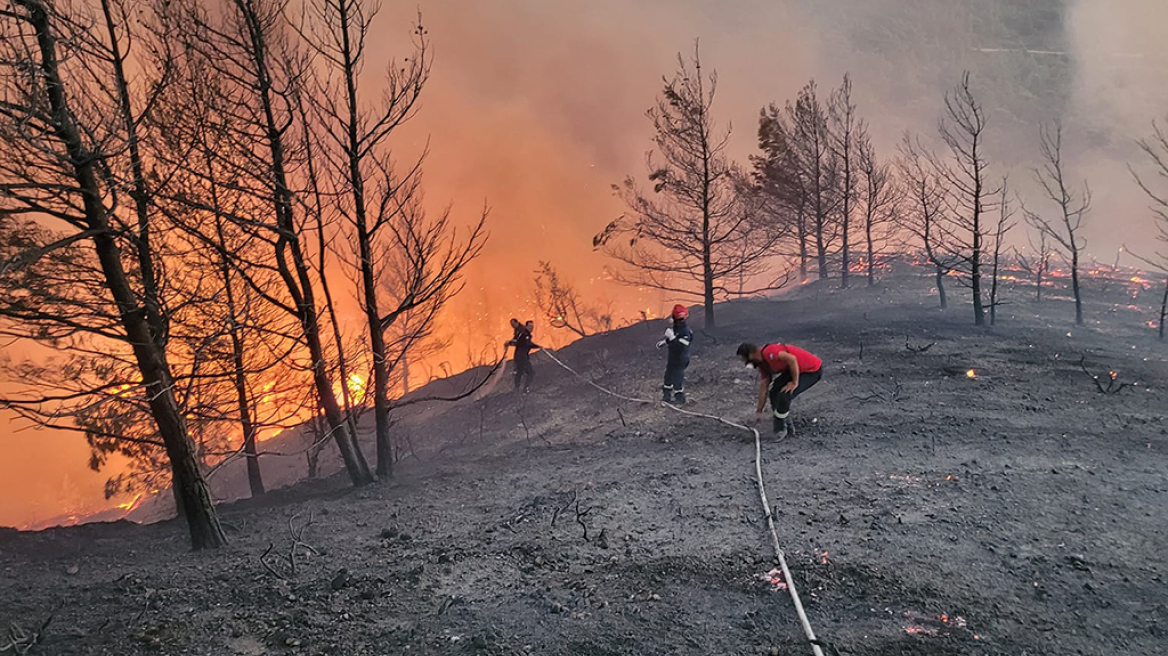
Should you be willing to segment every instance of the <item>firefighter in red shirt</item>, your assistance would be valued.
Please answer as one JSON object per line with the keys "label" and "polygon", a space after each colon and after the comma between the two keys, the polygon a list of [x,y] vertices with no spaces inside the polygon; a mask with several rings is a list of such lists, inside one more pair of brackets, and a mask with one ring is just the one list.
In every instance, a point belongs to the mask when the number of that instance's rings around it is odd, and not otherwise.
{"label": "firefighter in red shirt", "polygon": [[736,352],[744,363],[758,370],[760,375],[760,386],[755,421],[760,421],[769,395],[773,413],[773,430],[777,437],[784,438],[793,427],[790,417],[790,407],[793,399],[821,380],[823,363],[821,359],[805,350],[795,346],[784,344],[771,344],[760,347],[750,343],[742,343]]}

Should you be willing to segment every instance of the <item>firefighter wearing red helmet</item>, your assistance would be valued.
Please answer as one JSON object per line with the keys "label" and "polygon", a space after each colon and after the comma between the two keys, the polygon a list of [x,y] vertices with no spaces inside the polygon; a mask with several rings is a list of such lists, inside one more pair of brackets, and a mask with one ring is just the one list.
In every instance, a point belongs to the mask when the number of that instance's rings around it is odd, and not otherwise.
{"label": "firefighter wearing red helmet", "polygon": [[672,324],[665,331],[664,338],[657,343],[657,348],[668,347],[667,365],[662,389],[664,402],[682,404],[687,403],[684,387],[685,371],[689,363],[689,349],[693,339],[693,334],[687,324],[688,311],[682,304],[674,305],[671,315]]}

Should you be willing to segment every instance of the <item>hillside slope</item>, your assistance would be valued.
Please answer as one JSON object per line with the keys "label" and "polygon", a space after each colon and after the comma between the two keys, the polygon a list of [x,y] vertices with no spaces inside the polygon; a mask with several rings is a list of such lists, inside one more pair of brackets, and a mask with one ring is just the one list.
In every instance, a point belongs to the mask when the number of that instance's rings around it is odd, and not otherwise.
{"label": "hillside slope", "polygon": [[[772,565],[753,480],[753,446],[740,431],[659,408],[614,401],[540,357],[536,359],[537,390],[515,395],[503,382],[482,399],[402,414],[397,430],[415,446],[396,482],[353,492],[337,477],[222,508],[233,546],[220,552],[188,554],[180,524],[90,526],[0,537],[0,622],[31,628],[55,611],[44,654],[810,654],[786,595],[759,579]],[[755,380],[732,357],[738,340],[787,340],[821,354],[828,366],[823,382],[796,402],[797,435],[764,445],[767,485],[784,543],[816,632],[842,654],[1154,654],[1162,650],[1168,628],[1167,557],[1162,548],[1168,526],[1167,350],[1144,324],[1148,309],[1120,282],[1092,298],[1088,315],[1099,324],[1070,330],[1066,302],[1004,305],[998,328],[974,330],[966,306],[939,311],[923,278],[905,277],[894,287],[840,291],[811,284],[778,301],[750,301],[719,306],[722,333],[698,339],[687,385],[695,409],[743,420],[751,415]],[[561,353],[567,363],[622,394],[655,397],[664,356],[652,347],[662,326],[652,323],[581,341]],[[1101,395],[1079,365],[1080,353],[1091,370],[1141,384],[1116,395]],[[291,573],[289,533],[309,523]]]}

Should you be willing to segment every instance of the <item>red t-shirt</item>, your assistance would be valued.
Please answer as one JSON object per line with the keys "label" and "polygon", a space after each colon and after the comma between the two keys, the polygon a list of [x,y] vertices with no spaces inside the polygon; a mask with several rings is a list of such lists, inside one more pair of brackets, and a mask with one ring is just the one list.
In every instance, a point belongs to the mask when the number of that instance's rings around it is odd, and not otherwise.
{"label": "red t-shirt", "polygon": [[759,368],[764,375],[773,376],[787,370],[788,366],[786,362],[778,357],[780,353],[789,353],[795,357],[800,372],[816,372],[822,367],[822,360],[809,352],[798,347],[784,344],[773,344],[764,346],[761,350],[763,361]]}

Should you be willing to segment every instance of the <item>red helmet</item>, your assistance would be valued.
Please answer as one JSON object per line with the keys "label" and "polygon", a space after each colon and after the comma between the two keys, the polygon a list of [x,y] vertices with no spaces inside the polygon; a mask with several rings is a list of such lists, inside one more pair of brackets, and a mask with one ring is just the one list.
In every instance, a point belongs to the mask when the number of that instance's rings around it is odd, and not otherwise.
{"label": "red helmet", "polygon": [[674,305],[671,315],[671,317],[676,320],[683,320],[688,319],[688,311],[686,307],[680,304]]}

